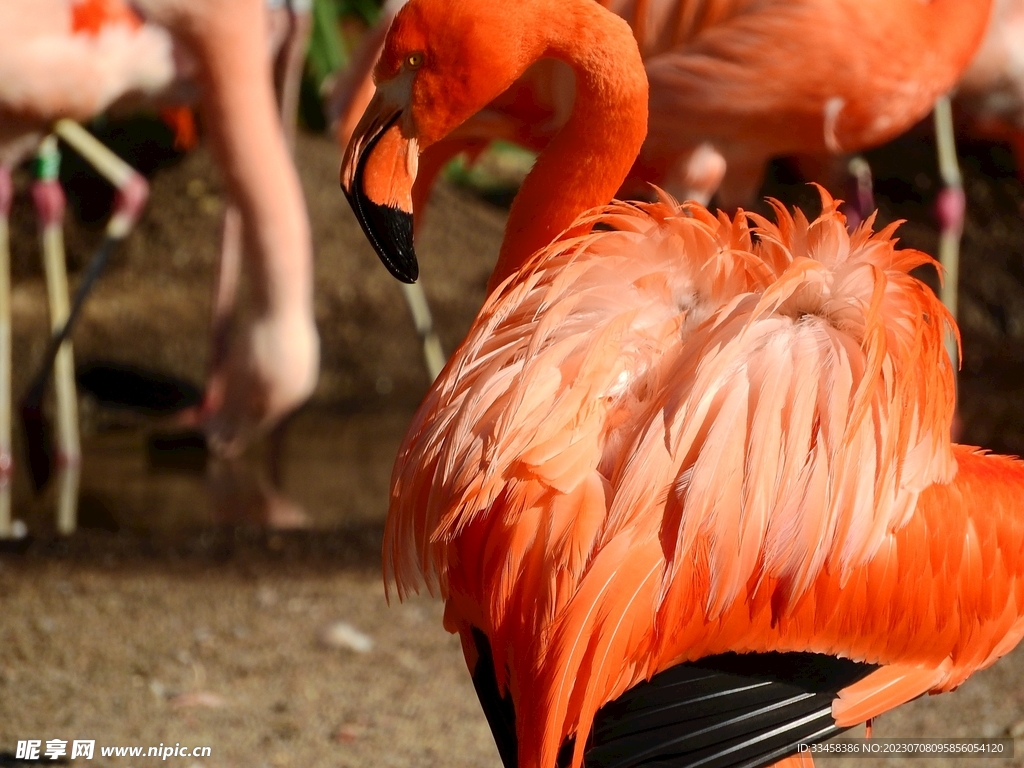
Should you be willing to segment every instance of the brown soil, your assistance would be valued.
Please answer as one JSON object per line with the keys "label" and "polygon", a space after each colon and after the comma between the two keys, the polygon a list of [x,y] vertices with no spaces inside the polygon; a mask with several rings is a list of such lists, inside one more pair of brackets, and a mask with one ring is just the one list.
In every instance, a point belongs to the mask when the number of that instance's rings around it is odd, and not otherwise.
{"label": "brown soil", "polygon": [[[267,533],[237,509],[224,511],[208,475],[153,471],[142,457],[145,432],[111,428],[102,418],[89,420],[81,511],[84,531],[65,541],[45,537],[0,555],[0,753],[14,748],[18,739],[93,738],[101,745],[209,744],[212,758],[169,760],[183,766],[498,766],[498,759],[466,673],[457,641],[442,630],[440,605],[423,598],[388,608],[381,596],[379,550],[390,464],[403,428],[427,383],[421,357],[398,287],[375,260],[337,189],[337,151],[325,138],[302,136],[297,153],[317,242],[317,304],[325,364],[313,406],[289,437],[283,489],[303,507],[313,531]],[[77,358],[132,362],[201,381],[205,358],[204,331],[221,201],[217,176],[202,150],[156,175],[149,211],[94,295],[75,340]],[[1000,450],[1024,452],[1024,398],[1018,373],[1024,371],[1024,189],[1007,172],[1008,155],[996,145],[966,147],[969,209],[962,283],[965,366],[962,384],[966,439]],[[462,191],[443,186],[436,195],[421,248],[423,279],[446,345],[451,350],[473,317],[498,246],[505,212]],[[923,698],[876,722],[878,736],[1024,735],[1024,650],[1020,649],[949,696]],[[938,183],[928,140],[912,138],[872,154],[883,220],[904,217],[903,243],[934,252],[937,235],[928,210]],[[15,368],[19,393],[45,343],[43,295],[27,206],[16,211]],[[54,498],[32,499],[19,475],[15,512],[41,531]],[[373,649],[363,653],[326,643],[325,631],[342,620],[373,639]],[[71,264],[80,266],[96,238],[95,228],[70,226]],[[789,199],[813,200],[813,192],[788,182],[780,164],[765,191]],[[109,765],[151,765],[156,759],[121,759]]]}

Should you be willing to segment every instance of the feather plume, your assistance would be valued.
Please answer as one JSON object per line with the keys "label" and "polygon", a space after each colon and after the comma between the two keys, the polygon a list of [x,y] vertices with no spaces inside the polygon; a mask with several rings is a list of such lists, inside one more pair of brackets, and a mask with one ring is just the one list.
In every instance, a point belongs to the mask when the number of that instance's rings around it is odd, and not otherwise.
{"label": "feather plume", "polygon": [[[894,689],[861,685],[837,705],[847,719],[940,685],[1009,648],[1003,638],[1024,632],[1015,614],[980,597],[986,577],[1003,579],[1002,596],[1024,605],[1018,574],[1024,566],[1024,524],[1010,529],[967,520],[955,476],[959,462],[988,460],[951,447],[952,371],[942,343],[952,321],[929,290],[908,274],[930,257],[895,247],[894,226],[872,234],[869,221],[850,234],[835,202],[822,190],[823,213],[813,222],[774,203],[778,224],[752,214],[715,217],[694,203],[616,204],[584,214],[571,231],[600,230],[555,241],[491,294],[472,329],[426,397],[398,453],[384,547],[385,574],[401,596],[424,585],[449,600],[448,628],[475,627],[490,639],[499,693],[511,691],[516,707],[520,766],[550,768],[566,738],[576,736],[575,768],[596,710],[638,682],[676,663],[726,651],[794,650],[847,656],[874,664],[910,658]],[[927,529],[933,524],[964,531],[959,550]],[[947,607],[955,601],[980,629],[971,635]],[[947,523],[935,517],[941,507],[958,510]],[[906,585],[908,572],[934,586]]]}

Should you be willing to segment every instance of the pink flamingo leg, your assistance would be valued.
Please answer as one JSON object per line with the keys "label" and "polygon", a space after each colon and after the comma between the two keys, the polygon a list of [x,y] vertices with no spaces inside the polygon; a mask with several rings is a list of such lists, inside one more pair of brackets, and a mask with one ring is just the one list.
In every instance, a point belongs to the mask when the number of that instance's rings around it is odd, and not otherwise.
{"label": "pink flamingo leg", "polygon": [[849,197],[849,203],[843,208],[847,218],[848,227],[852,230],[874,212],[876,207],[873,192],[873,178],[870,166],[866,159],[859,154],[849,159],[847,166],[850,179],[851,193]]}
{"label": "pink flamingo leg", "polygon": [[[51,330],[57,333],[69,319],[70,305],[63,236],[63,223],[66,204],[64,194],[57,177],[60,159],[55,137],[51,136],[43,141],[37,154],[38,170],[37,180],[33,185],[32,192],[40,228],[40,235],[50,308]],[[53,368],[57,418],[56,428],[57,444],[57,462],[62,478],[57,500],[57,530],[63,534],[70,534],[76,528],[78,471],[81,458],[73,353],[70,340],[65,340],[57,353]]]}
{"label": "pink flamingo leg", "polygon": [[12,346],[9,231],[9,217],[13,196],[13,186],[10,167],[0,163],[0,538],[9,538],[12,534],[11,501],[11,477],[13,472],[11,366]]}
{"label": "pink flamingo leg", "polygon": [[[63,237],[63,224],[66,201],[57,177],[59,158],[55,138],[49,136],[40,146],[38,157],[39,170],[37,180],[33,185],[32,192],[40,228],[40,234],[50,306],[51,326],[55,332],[62,328],[69,316],[70,306]],[[54,365],[54,373],[57,414],[57,464],[65,466],[80,463],[80,443],[78,431],[77,406],[73,355],[70,341],[65,341],[58,352]]]}

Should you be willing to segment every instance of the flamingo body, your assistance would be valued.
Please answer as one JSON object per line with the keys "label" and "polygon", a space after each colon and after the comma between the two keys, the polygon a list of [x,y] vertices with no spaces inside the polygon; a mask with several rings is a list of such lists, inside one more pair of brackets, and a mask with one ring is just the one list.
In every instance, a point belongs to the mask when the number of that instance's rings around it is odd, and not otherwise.
{"label": "flamingo body", "polygon": [[767,3],[763,2],[732,3],[731,14],[717,14],[713,23],[693,31],[693,37],[649,58],[646,68],[652,85],[650,146],[658,155],[673,150],[679,154],[708,140],[727,160],[721,193],[724,204],[733,207],[747,203],[756,194],[766,162],[775,156],[812,152],[821,154],[860,151],[896,137],[929,113],[937,97],[953,87],[979,44],[989,12],[986,3],[923,3],[911,1],[894,3],[832,2]]}
{"label": "flamingo body", "polygon": [[140,26],[124,17],[94,13],[97,9],[63,0],[42,0],[28,4],[18,2],[4,3],[0,11],[0,44],[4,50],[0,58],[0,144],[7,144],[61,117],[79,120],[89,119],[127,94],[153,94],[166,87],[175,75],[171,38],[166,31],[152,25]]}

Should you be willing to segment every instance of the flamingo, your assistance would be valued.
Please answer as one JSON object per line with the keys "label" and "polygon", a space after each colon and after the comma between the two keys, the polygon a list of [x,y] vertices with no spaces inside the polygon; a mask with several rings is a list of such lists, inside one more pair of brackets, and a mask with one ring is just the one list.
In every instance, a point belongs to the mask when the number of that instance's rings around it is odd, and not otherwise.
{"label": "flamingo", "polygon": [[[9,4],[0,9],[0,27],[4,34],[0,67],[0,228],[0,470],[0,537],[13,533],[10,503],[10,484],[13,467],[11,435],[11,337],[8,230],[7,223],[13,192],[11,169],[38,148],[38,172],[33,192],[39,220],[54,337],[42,372],[30,389],[29,400],[39,402],[52,364],[55,376],[58,423],[58,460],[65,466],[58,503],[58,531],[69,532],[74,528],[79,450],[73,362],[70,344],[56,342],[65,337],[83,297],[114,243],[126,235],[146,200],[146,184],[143,178],[68,118],[98,111],[125,94],[144,93],[165,86],[174,71],[170,39],[160,30],[128,23],[128,9],[110,0],[93,0],[72,6],[53,2],[39,3],[30,14]],[[55,132],[90,161],[119,191],[118,201],[107,228],[105,242],[83,280],[74,306],[69,305],[62,239],[63,194],[56,177],[59,160],[54,136],[42,138],[50,122]],[[59,78],[64,68],[74,68],[82,82],[77,89]]]}
{"label": "flamingo", "polygon": [[1018,177],[1024,182],[1024,2],[1020,0],[995,0],[989,27],[981,46],[958,84],[956,92],[956,105],[969,120],[971,131],[980,135],[1007,140],[1013,149],[1017,162]]}
{"label": "flamingo", "polygon": [[401,279],[416,273],[410,209],[418,156],[443,140],[543,57],[556,58],[575,72],[576,98],[571,114],[540,156],[515,199],[485,306],[415,415],[395,463],[383,552],[386,583],[400,598],[424,586],[445,599],[444,626],[457,634],[505,767],[810,764],[792,756],[799,744],[827,737],[925,693],[950,690],[1012,649],[1024,634],[1024,462],[950,443],[954,375],[942,339],[952,320],[940,301],[908,271],[933,260],[921,252],[895,249],[894,224],[874,234],[871,219],[850,233],[833,199],[822,191],[823,213],[813,221],[775,205],[778,224],[752,214],[714,216],[697,203],[607,203],[629,173],[646,135],[648,86],[640,53],[628,24],[590,0],[473,1],[411,0],[391,24],[376,71],[377,90],[342,160],[341,184],[378,256]]}
{"label": "flamingo", "polygon": [[[251,275],[253,314],[228,350],[215,355],[200,419],[213,443],[229,453],[303,402],[316,384],[319,353],[312,304],[312,260],[310,234],[302,194],[278,118],[267,58],[267,32],[261,0],[144,0],[135,4],[149,23],[138,28],[122,23],[95,37],[74,32],[70,14],[80,2],[49,0],[43,3],[4,3],[0,25],[5,39],[0,60],[4,86],[0,94],[0,141],[9,146],[46,130],[56,117],[89,118],[126,93],[156,94],[174,77],[172,43],[193,55],[203,87],[201,105],[230,196],[240,211],[244,259]],[[158,45],[146,41],[160,29],[169,31]]]}
{"label": "flamingo", "polygon": [[[1017,163],[1017,177],[1024,183],[1024,0],[995,0],[988,28],[981,45],[956,88],[956,104],[962,117],[966,118],[968,132],[981,137],[1009,142]],[[939,108],[950,114],[936,121],[940,172],[946,185],[937,202],[936,210],[940,223],[940,261],[947,272],[940,292],[943,302],[956,318],[958,299],[959,262],[958,244],[962,229],[965,204],[960,173],[953,152],[953,120],[950,104],[940,103]],[[956,351],[949,339],[947,343],[952,359],[957,360]]]}

